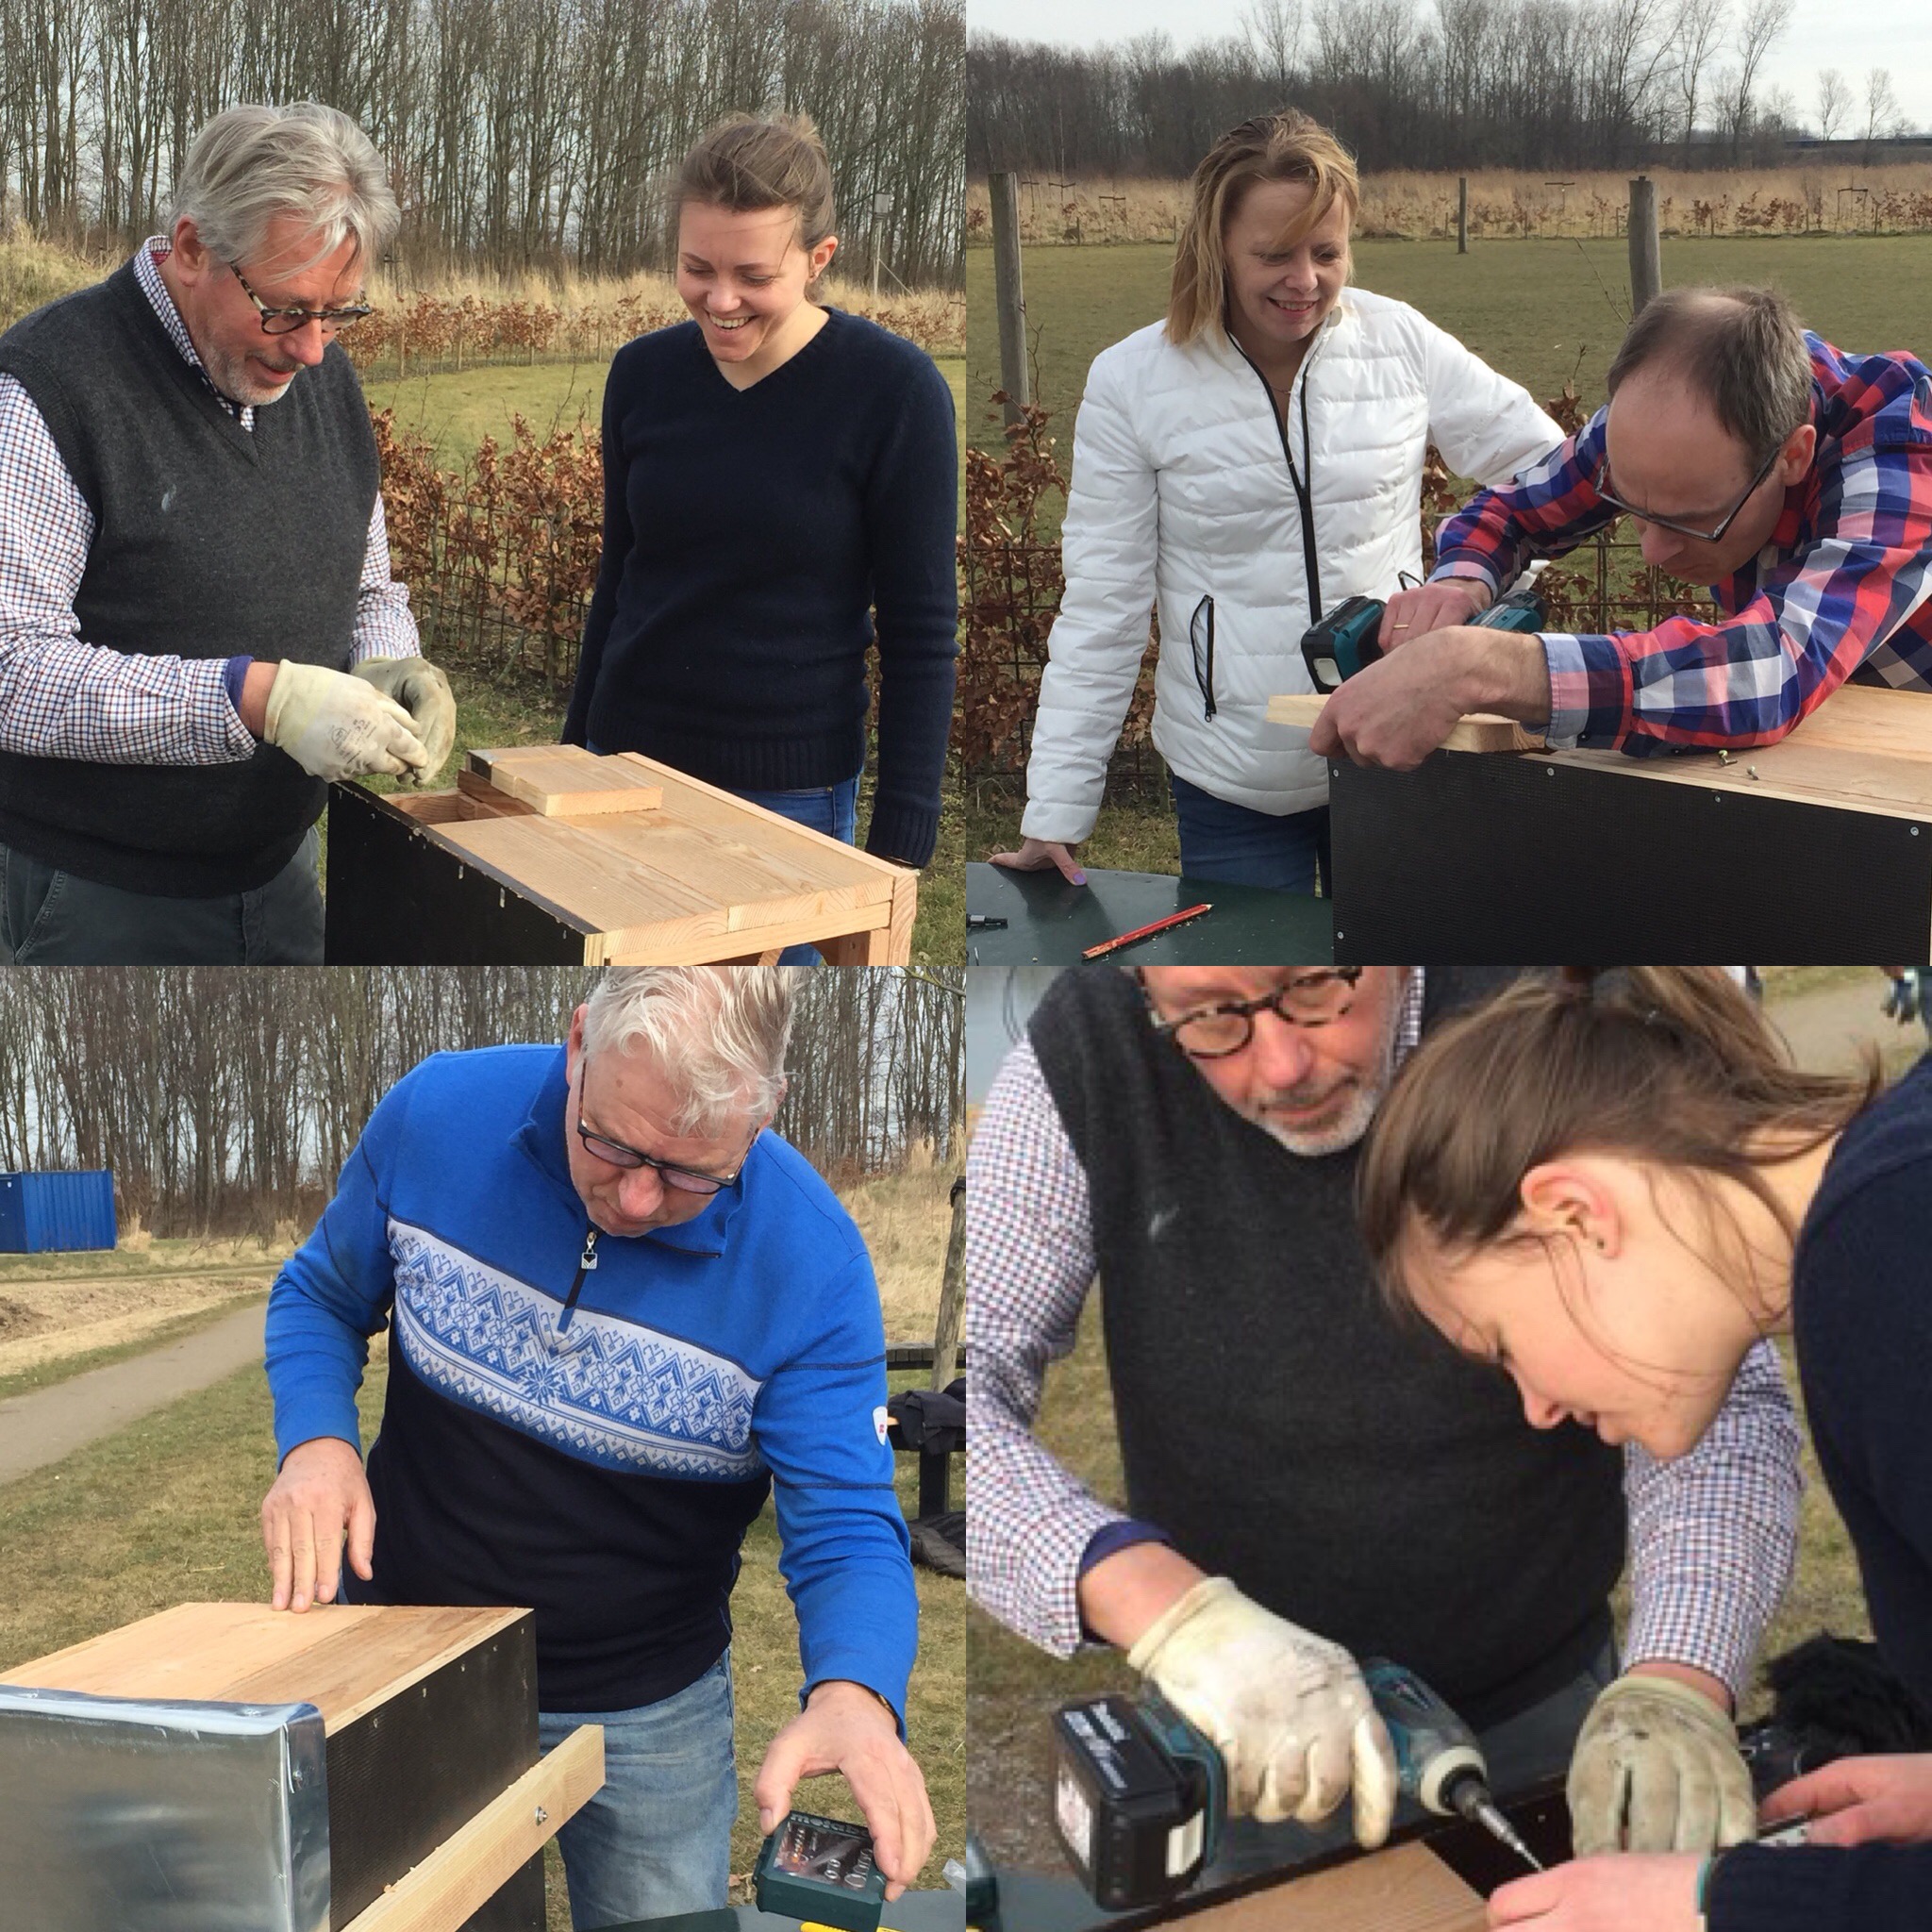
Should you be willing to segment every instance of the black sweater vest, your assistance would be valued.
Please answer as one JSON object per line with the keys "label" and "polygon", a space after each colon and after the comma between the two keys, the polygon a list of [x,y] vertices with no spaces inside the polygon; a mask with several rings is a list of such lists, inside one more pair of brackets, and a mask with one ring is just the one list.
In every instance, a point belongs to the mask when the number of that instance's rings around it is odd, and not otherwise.
{"label": "black sweater vest", "polygon": [[[1610,1632],[1607,1598],[1623,1567],[1625,1524],[1619,1454],[1576,1426],[1532,1430],[1507,1377],[1463,1358],[1432,1331],[1388,1316],[1373,1288],[1353,1209],[1357,1154],[1297,1158],[1223,1102],[1181,1054],[1151,1029],[1135,982],[1115,968],[1064,972],[1032,1018],[1029,1039],[1088,1182],[1106,1344],[1131,1513],[1160,1525],[1188,1557],[1277,1612],[1362,1655],[1386,1655],[1416,1670],[1473,1724],[1485,1727],[1529,1706],[1576,1674]],[[1453,976],[1430,969],[1431,1012],[1457,993]]]}
{"label": "black sweater vest", "polygon": [[[43,307],[0,337],[0,368],[19,379],[40,412],[98,525],[75,605],[82,641],[128,654],[288,658],[345,670],[350,659],[367,535],[379,480],[374,438],[355,372],[339,346],[294,377],[280,400],[257,409],[251,432],[227,413],[175,346],[127,263],[104,282]],[[254,890],[280,871],[324,808],[327,791],[279,750],[261,743],[248,760],[208,766],[133,765],[0,753],[0,841],[87,879],[161,896],[206,896]]]}

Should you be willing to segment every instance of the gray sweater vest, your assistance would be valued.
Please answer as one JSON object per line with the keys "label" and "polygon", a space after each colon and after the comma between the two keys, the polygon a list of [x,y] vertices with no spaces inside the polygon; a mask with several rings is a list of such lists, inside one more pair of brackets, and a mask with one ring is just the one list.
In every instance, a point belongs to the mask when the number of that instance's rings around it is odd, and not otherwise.
{"label": "gray sweater vest", "polygon": [[[75,606],[82,641],[124,653],[203,658],[246,656],[348,667],[368,529],[378,485],[375,445],[356,374],[339,345],[293,378],[280,400],[257,409],[252,432],[228,414],[173,344],[128,264],[103,282],[34,311],[0,338],[0,368],[21,380],[98,524]],[[209,766],[134,765],[0,753],[0,841],[90,880],[162,896],[208,896],[254,890],[283,868],[325,805],[326,789],[279,750],[261,743],[248,760]]]}
{"label": "gray sweater vest", "polygon": [[[1575,1674],[1610,1633],[1607,1598],[1623,1567],[1625,1524],[1619,1454],[1575,1426],[1532,1430],[1507,1376],[1463,1358],[1431,1330],[1389,1317],[1372,1285],[1354,1214],[1355,1154],[1297,1158],[1227,1107],[1177,1050],[1150,1029],[1137,985],[1117,968],[1065,971],[1034,1014],[1029,1038],[1089,1186],[1106,1345],[1131,1514],[1160,1525],[1187,1557],[1277,1612],[1362,1655],[1387,1655],[1417,1671],[1472,1723],[1484,1727],[1530,1706]],[[1454,989],[1430,969],[1432,1006]]]}

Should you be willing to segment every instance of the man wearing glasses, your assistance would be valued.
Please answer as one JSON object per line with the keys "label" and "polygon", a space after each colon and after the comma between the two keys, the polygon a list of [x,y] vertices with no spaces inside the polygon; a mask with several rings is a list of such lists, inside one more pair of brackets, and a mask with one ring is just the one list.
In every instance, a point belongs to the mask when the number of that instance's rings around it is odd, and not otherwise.
{"label": "man wearing glasses", "polygon": [[376,771],[421,780],[441,763],[454,741],[454,704],[442,673],[425,663],[406,589],[391,580],[374,437],[356,373],[334,337],[368,312],[359,291],[401,220],[379,157],[355,124],[332,108],[231,108],[202,129],[176,182],[173,224],[105,281],[39,309],[0,339],[0,958],[18,963],[320,963],[323,940],[315,829],[330,780]]}
{"label": "man wearing glasses", "polygon": [[[1845,355],[1802,328],[1783,298],[1768,289],[1675,289],[1654,297],[1632,325],[1607,375],[1608,404],[1584,428],[1507,488],[1481,491],[1441,528],[1432,581],[1390,598],[1379,639],[1389,655],[1342,685],[1319,717],[1309,744],[1316,753],[1407,770],[1440,745],[1464,712],[1493,711],[1543,730],[1554,746],[1614,746],[1634,755],[1772,743],[1850,677],[1920,691],[1932,688],[1932,375],[1909,354]],[[1625,513],[1637,526],[1644,560],[1680,581],[1710,587],[1718,620],[1675,615],[1647,633],[1526,636],[1475,627],[1466,622],[1535,558],[1560,556]]]}
{"label": "man wearing glasses", "polygon": [[[1798,1490],[1796,1424],[1768,1348],[1748,1358],[1711,1439],[1669,1466],[1575,1428],[1534,1428],[1508,1382],[1384,1311],[1356,1234],[1356,1154],[1402,1058],[1425,1028],[1509,977],[1441,969],[1084,968],[1060,974],[995,1079],[971,1145],[968,1265],[971,1385],[969,1586],[985,1607],[1024,1638],[1062,1657],[1092,1640],[1109,1644],[1222,1747],[1235,1814],[1214,1878],[1295,1864],[1345,1838],[1344,1805],[1364,1845],[1386,1836],[1396,1801],[1394,1768],[1356,1660],[1384,1655],[1415,1670],[1482,1735],[1494,1789],[1506,1794],[1569,1769],[1576,1850],[1709,1848],[1752,1835],[1755,1808],[1729,1715],[1793,1560]],[[1046,1367],[1072,1348],[1080,1309],[1096,1280],[1127,1507],[1102,1504],[1032,1434]],[[1633,1611],[1619,1664],[1607,1601],[1624,1567],[1628,1528]]]}
{"label": "man wearing glasses", "polygon": [[[893,1896],[919,1873],[935,1835],[922,1775],[900,1739],[918,1610],[886,1432],[883,1322],[865,1245],[827,1186],[769,1126],[782,1096],[791,996],[787,969],[659,968],[607,972],[558,1048],[513,1046],[430,1058],[404,1078],[376,1108],[313,1235],[278,1276],[269,1306],[266,1352],[281,1468],[261,1509],[275,1608],[350,1601],[533,1606],[544,1747],[586,1720],[606,1726],[606,1787],[559,1834],[577,1930],[724,1905],[734,1812],[729,1600],[743,1536],[774,1488],[785,1574],[799,1622],[805,1707],[774,1739],[756,1783],[762,1828],[785,1815],[799,1776],[841,1771],[871,1829]],[[355,1400],[371,1336],[388,1324],[391,1343],[383,1421],[364,1475]]]}

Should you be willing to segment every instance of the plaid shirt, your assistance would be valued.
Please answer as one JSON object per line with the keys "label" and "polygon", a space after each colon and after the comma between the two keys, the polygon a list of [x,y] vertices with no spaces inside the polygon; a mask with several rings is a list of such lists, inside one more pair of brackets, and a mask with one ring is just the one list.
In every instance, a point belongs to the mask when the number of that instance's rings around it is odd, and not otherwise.
{"label": "plaid shirt", "polygon": [[[969,1378],[969,1586],[975,1599],[1003,1624],[1053,1655],[1071,1656],[1083,1639],[1075,1589],[1091,1541],[1131,1520],[1089,1493],[1031,1434],[1047,1366],[1071,1352],[1081,1309],[1096,1275],[1086,1181],[1029,1042],[1021,1040],[997,1074],[970,1147],[967,1251]],[[1624,1451],[1624,1488],[1630,1525],[1632,1615],[1624,1646],[1625,1665],[1665,1658],[1705,1670],[1741,1693],[1761,1637],[1790,1575],[1797,1541],[1799,1431],[1774,1351],[1762,1342],[1752,1349],[1713,1427],[1690,1455],[1664,1464],[1633,1444]],[[1397,1047],[1405,1055],[1419,1037],[1423,974],[1412,974]]]}
{"label": "plaid shirt", "polygon": [[[1552,691],[1551,742],[1606,741],[1638,756],[1699,747],[1764,745],[1782,737],[1857,669],[1893,688],[1932,688],[1932,372],[1907,354],[1847,357],[1808,332],[1818,446],[1807,475],[1790,489],[1770,541],[1757,558],[1711,590],[1722,622],[1674,615],[1650,632],[1543,636]],[[1437,576],[1475,575],[1496,591],[1536,558],[1561,556],[1615,518],[1593,488],[1605,456],[1605,409],[1582,430],[1507,488],[1480,491],[1440,528]]]}
{"label": "plaid shirt", "polygon": [[[83,641],[74,606],[97,525],[37,408],[15,377],[0,374],[0,750],[107,763],[208,765],[247,759],[257,745],[231,700],[230,659],[125,654]],[[372,509],[351,659],[418,655],[422,649],[406,586],[393,582],[380,493]],[[171,249],[166,236],[148,240],[134,260],[136,278],[175,346],[223,406],[252,432],[255,410],[214,389],[158,273],[158,260]]]}

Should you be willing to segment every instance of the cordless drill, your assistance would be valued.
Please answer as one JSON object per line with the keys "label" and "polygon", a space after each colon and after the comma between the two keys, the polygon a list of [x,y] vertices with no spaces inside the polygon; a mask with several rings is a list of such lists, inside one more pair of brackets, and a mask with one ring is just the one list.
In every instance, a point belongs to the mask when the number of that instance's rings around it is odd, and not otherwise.
{"label": "cordless drill", "polygon": [[[1305,632],[1301,647],[1316,691],[1326,693],[1337,690],[1341,682],[1384,655],[1376,640],[1386,605],[1383,600],[1351,595]],[[1545,622],[1544,608],[1533,591],[1525,589],[1513,591],[1468,620],[1473,625],[1524,632],[1540,632]]]}
{"label": "cordless drill", "polygon": [[[1225,1770],[1215,1745],[1157,1693],[1149,1690],[1138,1701],[1110,1693],[1062,1707],[1055,1718],[1055,1826],[1063,1849],[1090,1893],[1105,1909],[1123,1910],[1158,1905],[1179,1894],[1213,1861],[1225,1816]],[[1480,1824],[1538,1870],[1536,1857],[1492,1801],[1481,1751],[1468,1726],[1416,1675],[1385,1659],[1368,1659],[1361,1666],[1364,1680],[1392,1739],[1402,1791],[1440,1816],[1457,1813]]]}

